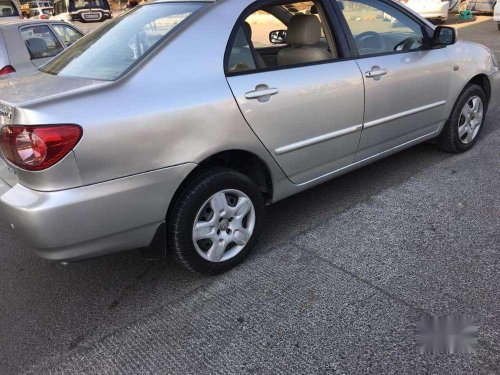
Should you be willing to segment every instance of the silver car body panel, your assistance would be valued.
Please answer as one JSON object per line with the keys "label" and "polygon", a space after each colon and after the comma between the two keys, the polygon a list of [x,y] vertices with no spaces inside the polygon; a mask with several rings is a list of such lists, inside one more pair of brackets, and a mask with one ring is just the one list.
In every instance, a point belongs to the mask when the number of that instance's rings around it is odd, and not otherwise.
{"label": "silver car body panel", "polygon": [[[356,160],[360,160],[437,130],[441,121],[445,119],[446,103],[449,89],[452,70],[444,48],[424,51],[419,51],[376,57],[361,58],[357,60],[364,77],[365,93],[364,129],[362,135]],[[386,70],[386,74],[376,79],[365,76],[375,67]]]}
{"label": "silver car body panel", "polygon": [[8,56],[8,52],[5,43],[2,30],[0,28],[0,69],[10,64],[10,63]]}
{"label": "silver car body panel", "polygon": [[[294,183],[302,183],[329,171],[340,168],[352,163],[359,143],[363,118],[364,94],[362,78],[355,61],[338,61],[323,64],[266,72],[228,77],[228,81],[243,114],[249,124],[268,150],[272,151],[276,160]],[[245,98],[245,94],[263,85],[279,89],[278,93],[265,101]]]}
{"label": "silver car body panel", "polygon": [[[0,211],[5,220],[45,257],[58,260],[83,258],[143,246],[152,240],[155,230],[164,221],[171,199],[187,175],[204,160],[223,151],[240,150],[254,154],[267,165],[272,179],[272,201],[277,201],[378,159],[436,136],[441,129],[461,91],[472,78],[480,74],[489,77],[494,95],[498,92],[499,74],[486,47],[460,41],[445,48],[409,54],[396,54],[312,65],[305,67],[226,77],[223,64],[223,58],[232,28],[251,0],[222,1],[209,5],[164,41],[162,45],[118,81],[108,82],[57,76],[41,73],[0,82],[0,109],[13,115],[9,118],[0,113],[0,123],[31,124],[80,124],[84,130],[84,136],[74,150],[62,161],[43,172],[26,172],[12,166],[0,166],[1,188]],[[246,99],[245,94],[261,83],[280,90],[266,102]],[[364,72],[375,65],[388,69],[388,74],[377,81],[364,77]],[[367,100],[364,106],[363,80],[367,86]],[[419,73],[418,69],[425,69],[430,79]]]}
{"label": "silver car body panel", "polygon": [[144,247],[149,245],[157,229],[164,221],[168,206],[178,186],[177,182],[185,178],[196,165],[192,164],[184,164],[107,182],[54,192],[39,192],[18,184],[10,188],[7,181],[0,179],[0,214],[13,230],[29,244],[36,248],[39,255],[51,260],[77,260],[132,248]]}

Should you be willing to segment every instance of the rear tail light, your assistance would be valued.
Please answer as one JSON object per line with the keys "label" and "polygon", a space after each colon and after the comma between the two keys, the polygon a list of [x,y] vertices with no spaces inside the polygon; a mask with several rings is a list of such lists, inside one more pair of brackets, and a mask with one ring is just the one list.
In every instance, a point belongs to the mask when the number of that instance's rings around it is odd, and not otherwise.
{"label": "rear tail light", "polygon": [[49,18],[47,15],[43,14],[41,16],[40,14],[40,19],[48,20]]}
{"label": "rear tail light", "polygon": [[45,125],[35,126],[25,126],[9,125],[2,128],[0,141],[2,152],[6,159],[15,165],[23,169],[31,171],[38,171],[46,169],[52,166],[61,160],[74,148],[81,138],[83,133],[81,127],[77,125],[59,125],[49,126]]}
{"label": "rear tail light", "polygon": [[3,75],[16,72],[15,71],[15,69],[10,65],[8,65],[0,69],[0,76]]}

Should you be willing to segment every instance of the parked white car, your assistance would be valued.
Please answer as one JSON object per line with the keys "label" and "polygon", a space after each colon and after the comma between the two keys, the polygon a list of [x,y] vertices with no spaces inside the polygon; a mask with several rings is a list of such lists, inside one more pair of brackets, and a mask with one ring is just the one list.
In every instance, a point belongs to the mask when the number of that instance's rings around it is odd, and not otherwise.
{"label": "parked white car", "polygon": [[450,3],[448,0],[398,0],[402,3],[423,17],[427,19],[432,20],[438,23],[444,23],[448,18]]}
{"label": "parked white car", "polygon": [[500,4],[498,2],[495,4],[494,11],[494,16],[493,18],[495,22],[497,22],[498,29],[500,30]]}
{"label": "parked white car", "polygon": [[52,14],[54,8],[50,7],[45,7],[47,8],[37,8],[31,9],[29,15],[28,14],[28,19],[35,19],[48,20]]}

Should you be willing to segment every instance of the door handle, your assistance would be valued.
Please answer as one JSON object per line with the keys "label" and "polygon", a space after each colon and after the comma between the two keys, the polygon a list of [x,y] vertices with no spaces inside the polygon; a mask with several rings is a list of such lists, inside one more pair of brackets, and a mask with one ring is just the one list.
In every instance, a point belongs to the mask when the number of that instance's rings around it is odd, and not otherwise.
{"label": "door handle", "polygon": [[276,88],[270,88],[266,85],[262,84],[264,85],[260,85],[256,86],[255,90],[245,93],[245,98],[250,100],[251,99],[256,99],[260,101],[258,102],[265,102],[269,100],[271,95],[275,95],[279,93],[279,90]]}
{"label": "door handle", "polygon": [[373,78],[380,79],[380,77],[387,74],[387,70],[385,69],[383,69],[377,66],[373,66],[371,71],[367,71],[365,74],[365,76],[369,78]]}

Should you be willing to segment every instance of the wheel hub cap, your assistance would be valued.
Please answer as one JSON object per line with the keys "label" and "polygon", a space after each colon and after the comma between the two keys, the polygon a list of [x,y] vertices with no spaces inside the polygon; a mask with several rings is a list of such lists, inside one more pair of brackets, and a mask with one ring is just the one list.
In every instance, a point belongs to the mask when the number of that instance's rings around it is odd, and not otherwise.
{"label": "wheel hub cap", "polygon": [[458,135],[460,140],[463,144],[467,144],[473,141],[476,137],[482,124],[484,110],[482,100],[479,96],[473,96],[465,104],[459,117],[458,126]]}
{"label": "wheel hub cap", "polygon": [[229,221],[228,221],[224,219],[225,220],[222,220],[219,224],[219,229],[222,231],[226,231],[229,227]]}
{"label": "wheel hub cap", "polygon": [[222,262],[230,259],[234,257],[242,251],[251,238],[255,227],[256,217],[255,210],[252,202],[246,194],[238,190],[231,189],[221,191],[215,194],[204,203],[198,212],[193,226],[192,235],[193,243],[198,254],[203,258],[211,262]]}

